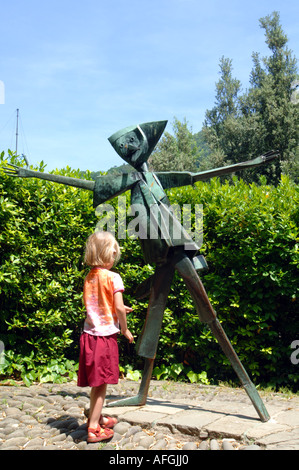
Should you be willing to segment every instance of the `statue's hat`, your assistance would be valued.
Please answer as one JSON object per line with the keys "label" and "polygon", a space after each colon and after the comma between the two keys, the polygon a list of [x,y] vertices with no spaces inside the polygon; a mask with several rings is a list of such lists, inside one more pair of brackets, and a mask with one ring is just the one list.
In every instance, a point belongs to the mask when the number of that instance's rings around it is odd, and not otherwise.
{"label": "statue's hat", "polygon": [[111,144],[119,155],[128,163],[137,169],[150,158],[149,157],[160,138],[166,126],[167,121],[156,121],[127,127],[115,133],[108,139]]}

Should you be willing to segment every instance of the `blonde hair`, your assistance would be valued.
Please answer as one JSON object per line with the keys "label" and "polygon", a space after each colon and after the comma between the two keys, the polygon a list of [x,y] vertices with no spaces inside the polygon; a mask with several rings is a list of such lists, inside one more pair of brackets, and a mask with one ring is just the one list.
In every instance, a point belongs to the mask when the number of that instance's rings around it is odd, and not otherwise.
{"label": "blonde hair", "polygon": [[84,262],[91,267],[96,266],[106,267],[112,263],[117,263],[120,257],[120,248],[117,241],[111,233],[102,231],[98,231],[90,235],[86,242]]}

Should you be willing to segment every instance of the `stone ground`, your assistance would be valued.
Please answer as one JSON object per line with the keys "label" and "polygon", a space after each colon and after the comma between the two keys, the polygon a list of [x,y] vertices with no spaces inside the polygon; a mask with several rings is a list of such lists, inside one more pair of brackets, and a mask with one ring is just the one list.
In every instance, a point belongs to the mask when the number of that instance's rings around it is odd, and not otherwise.
{"label": "stone ground", "polygon": [[[146,451],[237,450],[299,450],[299,396],[266,393],[262,397],[272,419],[266,423],[261,423],[252,405],[243,389],[228,388],[159,381],[152,381],[148,401],[144,407],[105,407],[104,413],[117,416],[119,421],[114,430],[114,437],[108,442],[91,444],[86,441],[87,435],[86,416],[88,412],[90,388],[78,388],[75,383],[59,384],[42,384],[29,386],[0,386],[0,450],[67,450]],[[139,387],[138,383],[120,379],[118,386],[108,386],[107,400],[136,394]]]}

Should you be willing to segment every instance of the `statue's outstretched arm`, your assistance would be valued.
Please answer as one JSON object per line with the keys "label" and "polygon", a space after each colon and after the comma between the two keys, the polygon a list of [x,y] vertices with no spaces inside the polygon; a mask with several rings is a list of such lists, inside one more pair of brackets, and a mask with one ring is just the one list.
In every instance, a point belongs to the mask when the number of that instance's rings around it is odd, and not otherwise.
{"label": "statue's outstretched arm", "polygon": [[93,191],[95,185],[94,181],[84,180],[82,179],[69,177],[65,176],[46,173],[40,172],[17,166],[12,164],[8,164],[8,166],[4,167],[4,171],[7,175],[15,177],[30,178],[32,177],[46,180],[61,184],[78,187],[84,189]]}
{"label": "statue's outstretched arm", "polygon": [[200,181],[212,178],[217,176],[221,176],[250,168],[262,165],[268,163],[279,156],[279,151],[272,150],[252,160],[241,162],[236,164],[205,171],[198,173],[193,173],[192,176],[193,182]]}
{"label": "statue's outstretched arm", "polygon": [[171,172],[155,172],[160,181],[164,189],[183,186],[191,185],[198,181],[202,181],[207,180],[214,177],[234,173],[234,172],[258,166],[269,162],[278,157],[279,151],[272,150],[252,160],[247,161],[239,163],[205,171],[197,173],[185,172]]}

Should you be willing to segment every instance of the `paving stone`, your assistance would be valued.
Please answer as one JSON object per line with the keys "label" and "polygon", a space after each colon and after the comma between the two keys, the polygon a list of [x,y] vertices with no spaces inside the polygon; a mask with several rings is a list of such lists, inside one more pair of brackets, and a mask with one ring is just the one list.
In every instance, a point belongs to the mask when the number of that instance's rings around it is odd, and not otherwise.
{"label": "paving stone", "polygon": [[[0,391],[0,449],[29,450],[84,450],[179,450],[205,450],[209,449],[226,450],[244,449],[249,450],[254,446],[260,450],[267,449],[299,449],[299,430],[298,426],[299,406],[299,397],[285,397],[281,394],[267,395],[266,406],[272,418],[266,423],[262,423],[243,389],[157,381],[153,381],[151,395],[145,406],[103,408],[103,414],[112,415],[118,418],[119,422],[114,428],[115,433],[112,441],[90,444],[86,441],[87,434],[86,419],[83,415],[89,403],[90,388],[82,389],[73,384],[50,384],[34,385],[28,388],[1,386]],[[140,384],[120,379],[119,384],[108,388],[107,400],[117,396],[135,396]],[[244,443],[243,438],[252,441],[250,445]]]}
{"label": "paving stone", "polygon": [[10,447],[14,446],[19,448],[20,447],[24,446],[28,441],[28,438],[24,437],[17,437],[13,438],[10,438],[6,440],[6,441],[2,443],[1,449],[5,449],[6,447]]}
{"label": "paving stone", "polygon": [[235,450],[233,446],[230,441],[226,440],[223,440],[222,445],[223,450]]}
{"label": "paving stone", "polygon": [[194,442],[188,442],[185,444],[184,445],[182,449],[183,451],[189,450],[187,451],[193,450],[197,450],[197,448],[198,448],[196,443]]}
{"label": "paving stone", "polygon": [[198,449],[201,450],[207,450],[209,449],[209,445],[208,441],[203,441],[199,444]]}
{"label": "paving stone", "polygon": [[139,442],[139,445],[146,449],[147,449],[152,445],[154,444],[155,440],[153,436],[148,436],[141,438]]}
{"label": "paving stone", "polygon": [[34,446],[38,446],[39,447],[43,446],[44,442],[44,440],[40,438],[35,438],[33,439],[28,441],[26,445],[26,448],[30,448]]}
{"label": "paving stone", "polygon": [[137,425],[135,426],[133,426],[128,429],[127,433],[127,437],[131,437],[130,436],[138,433],[142,431],[142,430],[141,426]]}
{"label": "paving stone", "polygon": [[[166,449],[167,443],[167,442],[165,438],[160,438],[160,439],[156,441],[156,442],[151,448],[151,450],[161,450]],[[169,446],[168,446],[168,450],[174,450],[169,448],[171,447]],[[174,448],[176,447],[175,445]]]}
{"label": "paving stone", "polygon": [[8,417],[15,417],[23,414],[23,413],[19,408],[13,407],[9,407],[5,409],[5,415]]}
{"label": "paving stone", "polygon": [[124,435],[129,429],[130,428],[130,424],[126,422],[120,422],[116,424],[113,429],[114,429],[114,432],[120,434],[120,435]]}
{"label": "paving stone", "polygon": [[210,450],[220,450],[220,447],[218,441],[215,439],[211,439],[210,444]]}

